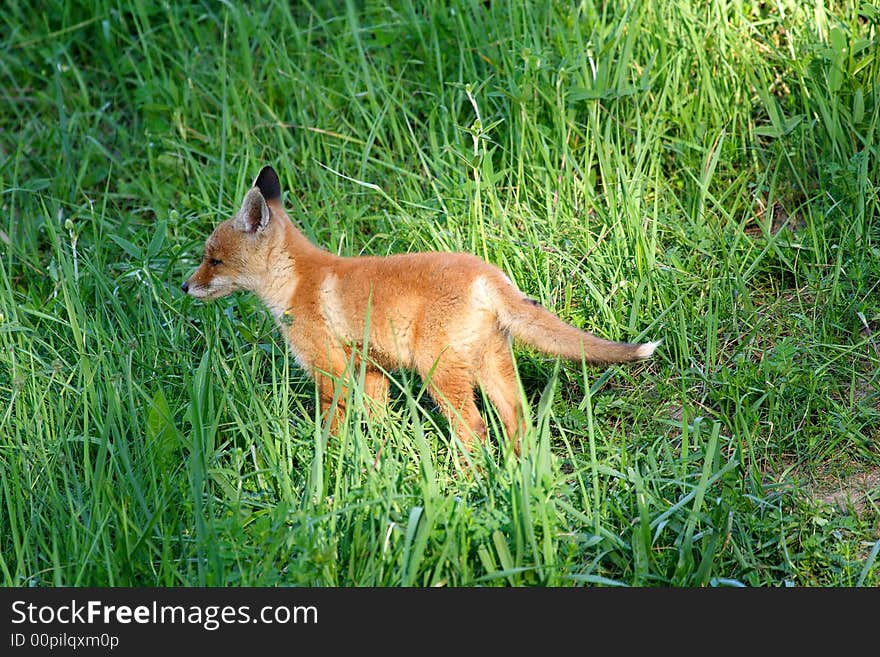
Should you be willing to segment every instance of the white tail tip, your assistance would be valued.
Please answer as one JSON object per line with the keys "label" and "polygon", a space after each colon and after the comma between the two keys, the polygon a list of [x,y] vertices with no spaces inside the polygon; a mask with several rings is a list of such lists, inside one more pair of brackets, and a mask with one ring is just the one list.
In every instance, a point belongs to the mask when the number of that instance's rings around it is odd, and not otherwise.
{"label": "white tail tip", "polygon": [[637,350],[636,354],[638,358],[647,358],[653,355],[657,347],[662,343],[662,339],[660,340],[641,344]]}

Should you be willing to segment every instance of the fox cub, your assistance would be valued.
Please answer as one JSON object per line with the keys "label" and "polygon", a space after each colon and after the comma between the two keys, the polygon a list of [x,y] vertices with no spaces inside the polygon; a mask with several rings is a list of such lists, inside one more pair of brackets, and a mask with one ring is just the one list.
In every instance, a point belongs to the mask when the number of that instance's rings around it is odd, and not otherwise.
{"label": "fox cub", "polygon": [[257,294],[275,318],[296,360],[316,381],[322,411],[333,432],[343,412],[346,398],[346,369],[353,364],[357,373],[366,355],[364,393],[381,408],[388,402],[389,381],[384,372],[401,367],[416,370],[464,445],[469,446],[473,435],[485,441],[486,427],[475,404],[474,389],[478,384],[492,401],[518,453],[518,439],[525,427],[511,346],[511,337],[544,352],[567,359],[609,363],[631,361],[651,357],[658,342],[635,344],[606,341],[567,324],[518,290],[501,270],[472,255],[461,253],[418,253],[376,257],[340,257],[312,245],[293,224],[282,207],[280,180],[272,167],[263,167],[235,216],[219,224],[205,243],[204,260],[181,288],[195,298],[210,300],[244,289]]}

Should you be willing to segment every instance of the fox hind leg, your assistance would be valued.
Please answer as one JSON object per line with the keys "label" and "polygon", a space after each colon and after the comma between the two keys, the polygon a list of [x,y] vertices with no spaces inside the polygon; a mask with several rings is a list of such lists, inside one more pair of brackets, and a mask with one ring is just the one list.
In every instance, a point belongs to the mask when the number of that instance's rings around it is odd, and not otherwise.
{"label": "fox hind leg", "polygon": [[419,372],[428,387],[428,391],[436,402],[463,444],[470,450],[473,436],[476,435],[481,441],[485,441],[487,429],[474,400],[474,381],[470,365],[463,359],[450,352],[445,352],[433,368],[419,368]]}
{"label": "fox hind leg", "polygon": [[477,373],[479,385],[495,407],[505,428],[508,440],[512,442],[516,453],[520,454],[520,441],[526,428],[519,390],[514,360],[507,336],[498,332],[487,345]]}

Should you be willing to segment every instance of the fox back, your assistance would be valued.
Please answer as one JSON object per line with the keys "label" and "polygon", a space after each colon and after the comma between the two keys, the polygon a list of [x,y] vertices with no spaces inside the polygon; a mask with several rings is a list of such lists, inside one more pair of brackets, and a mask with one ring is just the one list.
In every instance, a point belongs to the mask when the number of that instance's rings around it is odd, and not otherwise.
{"label": "fox back", "polygon": [[569,325],[520,291],[499,268],[466,253],[418,253],[376,257],[339,257],[312,244],[293,224],[282,207],[280,181],[274,169],[263,167],[235,215],[217,226],[206,242],[203,261],[182,287],[195,298],[210,300],[244,289],[257,294],[275,319],[297,361],[316,380],[323,416],[333,432],[345,409],[350,366],[365,367],[365,393],[370,402],[369,413],[380,412],[387,403],[390,389],[386,372],[400,367],[417,371],[465,447],[475,436],[484,441],[487,430],[474,401],[474,388],[479,385],[493,403],[516,450],[525,426],[511,346],[512,337],[547,354],[596,363],[636,361],[651,356],[659,342],[637,344],[608,341]]}

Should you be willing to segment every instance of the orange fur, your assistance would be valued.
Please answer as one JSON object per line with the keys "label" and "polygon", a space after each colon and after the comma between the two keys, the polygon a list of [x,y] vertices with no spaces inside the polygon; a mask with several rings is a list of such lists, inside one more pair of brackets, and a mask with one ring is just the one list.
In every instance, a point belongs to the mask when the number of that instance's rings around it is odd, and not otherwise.
{"label": "orange fur", "polygon": [[182,287],[195,298],[214,299],[242,289],[257,294],[272,314],[299,364],[315,378],[322,410],[334,430],[346,402],[345,371],[353,362],[357,368],[366,343],[366,395],[379,406],[387,403],[389,383],[383,371],[402,368],[417,370],[465,446],[473,435],[485,440],[486,428],[474,401],[474,388],[479,385],[494,404],[514,446],[525,425],[511,349],[511,337],[547,353],[574,360],[594,362],[624,362],[650,357],[658,343],[633,344],[607,341],[569,325],[521,293],[501,270],[474,256],[462,253],[420,253],[375,257],[340,257],[312,245],[289,219],[281,204],[279,179],[271,167],[264,167],[236,215],[218,226],[206,242],[204,260]]}

